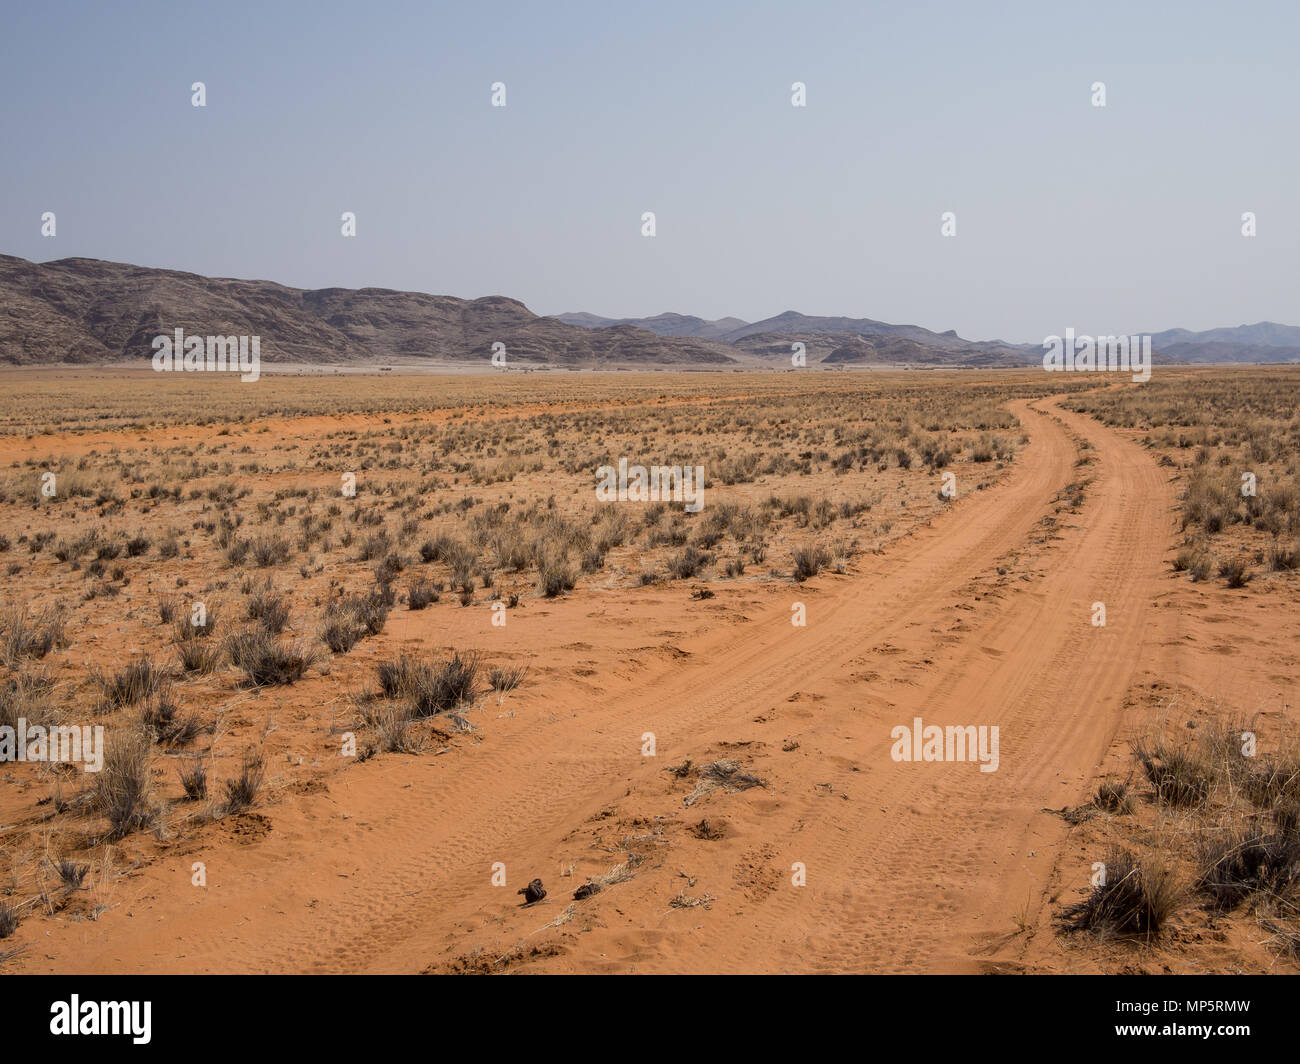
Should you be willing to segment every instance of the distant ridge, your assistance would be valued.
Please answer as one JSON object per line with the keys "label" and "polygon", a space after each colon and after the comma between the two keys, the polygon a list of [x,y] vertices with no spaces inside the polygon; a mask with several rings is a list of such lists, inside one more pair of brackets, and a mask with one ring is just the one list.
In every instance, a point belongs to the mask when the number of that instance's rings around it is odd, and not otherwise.
{"label": "distant ridge", "polygon": [[0,364],[91,363],[152,358],[152,337],[178,328],[201,335],[260,335],[263,362],[314,363],[389,362],[490,362],[494,343],[505,344],[507,364],[574,366],[725,366],[737,362],[727,348],[688,337],[661,336],[628,326],[594,331],[533,314],[519,301],[497,295],[474,300],[376,288],[301,290],[266,281],[217,278],[84,258],[71,258],[40,264],[0,255]]}
{"label": "distant ridge", "polygon": [[[733,317],[712,320],[669,312],[646,318],[611,319],[584,312],[538,317],[519,301],[501,295],[470,299],[376,288],[302,290],[267,281],[220,278],[86,258],[69,258],[41,264],[0,254],[0,364],[102,363],[151,358],[153,337],[179,327],[194,335],[260,335],[262,361],[305,364],[438,363],[489,364],[495,344],[505,344],[507,364],[580,368],[642,367],[788,368],[798,343],[809,366],[1016,367],[1040,364],[1041,346],[963,339],[957,333],[863,318],[811,316],[791,310],[752,324]],[[1197,332],[1177,328],[1152,334],[1153,352],[1161,362],[1300,362],[1300,327],[1262,322]]]}
{"label": "distant ridge", "polygon": [[1261,322],[1251,325],[1219,328],[1198,332],[1176,328],[1152,334],[1152,351],[1166,360],[1191,363],[1234,362],[1274,363],[1300,361],[1300,328],[1268,322]]}
{"label": "distant ridge", "polygon": [[[1000,340],[969,341],[952,330],[937,332],[915,325],[893,324],[866,318],[812,316],[791,310],[751,324],[732,317],[713,321],[669,312],[650,318],[609,319],[586,313],[561,314],[560,319],[591,329],[627,324],[665,335],[691,335],[724,343],[772,363],[790,358],[792,341],[804,343],[808,362],[835,365],[853,364],[991,366],[1016,366],[1040,363],[1043,348],[1035,344],[1015,344]],[[1213,362],[1274,363],[1300,360],[1300,327],[1264,322],[1195,332],[1176,328],[1151,334],[1153,352],[1168,362],[1204,363]]]}
{"label": "distant ridge", "polygon": [[593,330],[625,324],[664,335],[687,335],[727,344],[773,364],[789,361],[794,341],[804,343],[808,364],[848,365],[853,364],[952,366],[1023,366],[1039,359],[1034,350],[996,341],[985,343],[962,340],[954,331],[938,333],[913,325],[894,325],[869,319],[807,316],[793,310],[752,324],[733,317],[710,321],[694,316],[667,313],[648,318],[610,319],[586,313],[559,314],[558,319]]}
{"label": "distant ridge", "polygon": [[1152,334],[1153,348],[1176,344],[1235,344],[1244,346],[1300,348],[1300,327],[1283,325],[1270,322],[1260,322],[1253,325],[1243,325],[1193,332],[1183,329],[1172,329]]}
{"label": "distant ridge", "polygon": [[557,320],[582,327],[591,329],[625,325],[643,329],[664,336],[687,336],[708,340],[721,340],[728,334],[747,324],[739,318],[726,318],[710,321],[694,316],[666,313],[647,318],[609,319],[586,313],[567,313],[554,316]]}

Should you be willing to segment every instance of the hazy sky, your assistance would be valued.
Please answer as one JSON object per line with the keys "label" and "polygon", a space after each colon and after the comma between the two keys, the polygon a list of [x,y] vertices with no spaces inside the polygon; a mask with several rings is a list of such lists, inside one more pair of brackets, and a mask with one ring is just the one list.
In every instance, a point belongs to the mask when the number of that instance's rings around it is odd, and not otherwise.
{"label": "hazy sky", "polygon": [[[674,312],[759,319],[788,310],[914,323],[975,338],[1037,342],[1068,327],[1091,333],[1227,326],[1267,319],[1300,325],[1300,4],[1232,2],[822,3],[559,3],[41,3],[7,4],[0,33],[0,251],[36,260],[86,256],[311,287],[392,287],[463,296],[512,295],[540,314],[584,310],[612,317]],[[57,212],[57,237],[40,236],[41,212]],[[358,236],[340,236],[341,212],[356,212]],[[1241,212],[1257,213],[1258,236],[1241,236]],[[207,108],[191,107],[192,82],[206,82]],[[792,82],[807,84],[807,107],[791,107]],[[942,212],[956,212],[957,236],[940,236]],[[642,212],[656,212],[657,236],[641,236]],[[1106,83],[1107,107],[1092,107],[1092,82]],[[491,85],[505,82],[507,107],[491,107]]]}

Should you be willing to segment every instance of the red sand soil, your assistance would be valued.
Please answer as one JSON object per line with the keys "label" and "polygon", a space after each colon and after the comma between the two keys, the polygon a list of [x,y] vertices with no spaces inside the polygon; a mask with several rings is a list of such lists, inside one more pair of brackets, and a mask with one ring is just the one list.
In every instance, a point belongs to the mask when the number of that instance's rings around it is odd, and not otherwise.
{"label": "red sand soil", "polygon": [[[114,886],[110,906],[93,920],[35,914],[22,925],[28,948],[7,970],[33,972],[868,972],[1099,971],[1116,965],[1050,932],[1055,899],[1086,885],[1091,856],[1052,809],[1084,802],[1143,722],[1131,692],[1172,677],[1205,695],[1270,706],[1292,690],[1296,631],[1294,601],[1215,600],[1169,573],[1177,523],[1171,475],[1134,441],[1048,399],[1012,403],[1030,439],[999,484],[971,494],[880,553],[859,557],[850,576],[821,575],[803,586],[719,588],[716,599],[697,604],[680,584],[623,595],[535,602],[509,616],[509,655],[539,662],[527,687],[489,703],[476,735],[435,755],[386,755],[280,790],[271,803],[155,849]],[[920,716],[926,724],[998,725],[1001,767],[894,762],[890,730]],[[470,624],[480,644],[492,645],[484,611],[429,613],[394,616],[391,651],[462,643]],[[696,783],[665,770],[688,759],[696,766],[733,758],[765,784],[741,792],[718,787],[686,805]],[[1096,460],[1083,506],[1053,526],[1042,523],[1059,491],[1077,477],[1075,437],[1091,442]],[[1258,942],[1239,939],[1226,963],[1259,970],[1273,965]],[[575,888],[629,860],[630,878],[573,902]],[[1225,657],[1244,641],[1260,667],[1225,676]],[[544,902],[523,907],[516,891],[537,876],[550,892]],[[1205,966],[1171,948],[1155,959],[1175,971]],[[1093,602],[1105,602],[1109,624],[1100,630],[1089,622]],[[793,602],[807,606],[807,628],[791,627]],[[207,887],[190,886],[193,862],[206,865]],[[494,862],[505,863],[505,887],[492,885]],[[316,758],[338,738],[315,735]],[[795,863],[806,867],[806,886],[791,883]],[[643,756],[644,733],[654,733],[655,756]]]}

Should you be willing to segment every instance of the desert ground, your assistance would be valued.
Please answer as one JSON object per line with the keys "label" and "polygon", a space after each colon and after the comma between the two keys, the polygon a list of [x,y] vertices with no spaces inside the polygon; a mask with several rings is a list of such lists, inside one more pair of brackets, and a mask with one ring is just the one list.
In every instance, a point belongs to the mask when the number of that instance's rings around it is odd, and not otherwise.
{"label": "desert ground", "polygon": [[[1300,743],[1295,676],[1300,635],[1300,367],[1160,369],[1146,385],[1104,375],[1022,371],[434,374],[265,375],[260,381],[115,369],[25,369],[0,372],[0,721],[103,726],[108,748],[101,772],[40,761],[0,764],[0,973],[533,972],[1295,972],[1300,961]],[[704,467],[704,505],[596,500],[596,469],[617,460]],[[894,759],[893,728],[997,726],[998,764]],[[531,904],[518,893],[537,878],[547,895]]]}

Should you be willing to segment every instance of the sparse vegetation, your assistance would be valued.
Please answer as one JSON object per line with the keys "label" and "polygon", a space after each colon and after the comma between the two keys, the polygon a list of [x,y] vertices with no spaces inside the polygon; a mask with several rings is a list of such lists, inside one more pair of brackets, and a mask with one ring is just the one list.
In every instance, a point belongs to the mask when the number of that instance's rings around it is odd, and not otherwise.
{"label": "sparse vegetation", "polygon": [[[964,499],[997,482],[1026,439],[1005,403],[1097,381],[932,371],[901,374],[661,375],[505,376],[489,402],[475,384],[453,378],[420,392],[364,375],[305,388],[278,374],[234,400],[204,380],[102,396],[75,379],[0,402],[0,428],[10,431],[16,457],[0,475],[1,551],[12,570],[0,623],[0,722],[82,720],[70,712],[88,692],[114,748],[98,778],[27,765],[7,820],[38,854],[42,881],[0,853],[26,921],[69,884],[109,839],[129,862],[155,860],[151,828],[177,853],[213,840],[204,833],[259,831],[257,814],[220,827],[212,818],[265,804],[272,788],[305,795],[356,763],[335,754],[342,734],[358,736],[358,761],[380,752],[410,756],[358,771],[454,775],[478,728],[488,757],[503,732],[569,719],[571,690],[617,699],[625,676],[694,653],[694,635],[821,574],[823,591],[850,591],[838,574],[926,523],[961,525],[935,491],[939,471],[956,470]],[[1115,887],[1069,917],[1081,928],[1154,942],[1205,910],[1220,920],[1254,918],[1270,937],[1295,931],[1294,834],[1297,767],[1281,749],[1245,762],[1176,729],[1140,744],[1135,771],[1102,781],[1071,824],[1128,851]],[[1161,384],[1079,395],[1072,402],[1126,419],[1176,484],[1184,526],[1164,574],[1170,588],[1208,603],[1207,616],[1254,608],[1260,590],[1289,587],[1297,568],[1295,422],[1281,386]],[[790,798],[788,768],[819,749],[773,693],[780,728],[735,761],[729,744],[657,782],[688,804],[708,804],[711,840],[728,837],[718,806]],[[593,469],[622,457],[705,466],[705,509],[689,513],[680,501],[605,504],[592,497]],[[599,844],[617,851],[673,827],[621,824],[647,812],[621,800]],[[1078,469],[1058,481],[1057,513],[1092,499]],[[665,909],[706,908],[707,893],[672,889],[658,898]],[[491,644],[498,599],[524,640]],[[30,487],[48,465],[59,473],[59,498],[42,500]],[[650,638],[624,639],[642,604],[656,612]],[[508,648],[494,665],[472,652],[430,649],[454,643]],[[999,559],[1011,571],[997,595],[1035,566]],[[340,494],[338,471],[357,470],[356,495]],[[828,789],[825,807],[853,811],[849,797]],[[1241,494],[1242,472],[1258,474],[1256,501]],[[624,658],[611,675],[604,635]],[[774,795],[730,796],[765,784],[770,776]],[[52,831],[51,859],[41,856],[42,831]],[[56,462],[43,437],[60,433]],[[202,602],[207,624],[191,623]]]}

